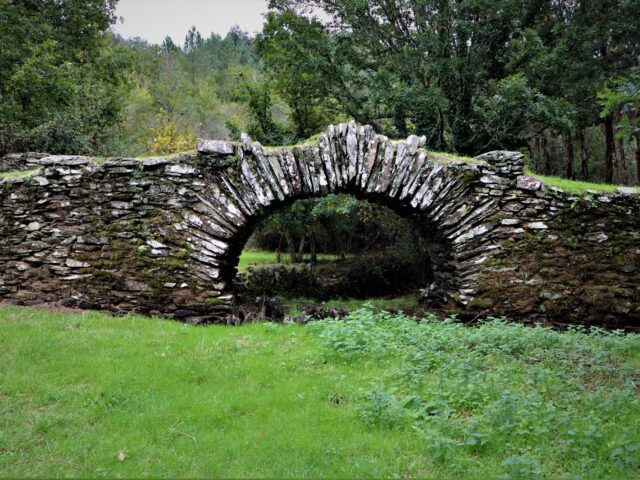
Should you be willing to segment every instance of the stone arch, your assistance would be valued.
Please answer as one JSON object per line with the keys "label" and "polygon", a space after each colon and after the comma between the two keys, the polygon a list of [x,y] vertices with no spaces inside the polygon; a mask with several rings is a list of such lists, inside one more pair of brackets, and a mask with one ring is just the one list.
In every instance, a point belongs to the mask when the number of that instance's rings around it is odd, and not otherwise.
{"label": "stone arch", "polygon": [[[425,137],[410,136],[405,141],[394,141],[376,133],[370,125],[360,127],[353,122],[330,127],[319,136],[317,145],[304,145],[278,149],[268,149],[244,136],[240,145],[217,141],[200,141],[198,147],[201,168],[209,171],[211,178],[208,193],[200,199],[208,208],[208,215],[191,219],[191,224],[199,224],[198,233],[188,239],[196,250],[207,253],[198,260],[203,271],[211,271],[211,265],[216,267],[217,285],[221,296],[227,299],[241,250],[257,222],[297,199],[322,196],[332,193],[346,193],[386,205],[403,216],[415,216],[428,242],[433,274],[433,284],[416,286],[430,299],[445,300],[452,295],[463,296],[473,294],[477,267],[498,247],[491,237],[492,229],[497,223],[490,218],[499,210],[496,195],[500,195],[521,167],[520,156],[496,154],[474,162],[454,161],[443,163],[432,160],[424,147]],[[503,168],[496,168],[489,160],[496,160]],[[202,232],[208,232],[209,238],[203,238]]]}

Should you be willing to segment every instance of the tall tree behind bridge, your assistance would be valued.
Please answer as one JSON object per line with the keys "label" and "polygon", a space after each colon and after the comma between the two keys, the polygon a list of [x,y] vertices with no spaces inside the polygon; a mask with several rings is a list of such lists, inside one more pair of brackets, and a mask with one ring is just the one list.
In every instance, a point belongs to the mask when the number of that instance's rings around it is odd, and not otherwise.
{"label": "tall tree behind bridge", "polygon": [[[426,134],[430,147],[475,154],[494,148],[523,148],[535,143],[551,159],[546,141],[562,137],[567,151],[562,168],[565,174],[573,175],[573,142],[584,137],[586,127],[599,124],[606,126],[608,151],[606,166],[610,167],[613,144],[611,140],[612,118],[599,119],[597,95],[607,80],[627,71],[636,62],[640,41],[640,2],[633,0],[562,1],[516,0],[476,1],[416,0],[271,0],[272,11],[258,40],[259,52],[287,99],[298,98],[298,91],[306,91],[311,106],[328,97],[338,102],[346,113],[362,122],[373,123],[388,134],[402,136],[411,133]],[[537,159],[540,165],[559,163]],[[606,180],[612,180],[607,169]]]}

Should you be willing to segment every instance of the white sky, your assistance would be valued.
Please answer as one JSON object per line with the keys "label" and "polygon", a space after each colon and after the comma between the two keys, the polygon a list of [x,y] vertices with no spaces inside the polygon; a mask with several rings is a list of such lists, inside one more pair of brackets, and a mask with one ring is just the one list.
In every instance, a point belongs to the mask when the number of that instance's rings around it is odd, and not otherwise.
{"label": "white sky", "polygon": [[123,19],[118,21],[112,28],[124,37],[140,37],[152,43],[160,44],[166,35],[170,35],[176,44],[182,45],[187,31],[194,25],[205,38],[214,32],[224,36],[233,25],[239,25],[243,30],[253,34],[257,33],[261,30],[267,8],[268,0],[119,0],[117,5],[116,14]]}

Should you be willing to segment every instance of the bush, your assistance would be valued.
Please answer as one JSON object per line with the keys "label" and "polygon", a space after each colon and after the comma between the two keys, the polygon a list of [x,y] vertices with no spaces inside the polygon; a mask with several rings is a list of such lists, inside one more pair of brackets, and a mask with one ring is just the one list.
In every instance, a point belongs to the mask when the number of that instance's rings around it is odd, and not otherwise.
{"label": "bush", "polygon": [[250,269],[246,274],[239,276],[245,290],[248,295],[259,296],[264,296],[283,295],[295,297],[314,297],[320,289],[318,282],[312,271],[307,269],[287,268],[281,266],[279,267],[265,267]]}
{"label": "bush", "polygon": [[420,260],[411,256],[394,254],[387,252],[383,254],[360,257],[351,261],[343,271],[339,281],[323,292],[325,296],[329,297],[365,299],[371,297],[380,297],[400,293],[426,285],[428,279],[422,269]]}

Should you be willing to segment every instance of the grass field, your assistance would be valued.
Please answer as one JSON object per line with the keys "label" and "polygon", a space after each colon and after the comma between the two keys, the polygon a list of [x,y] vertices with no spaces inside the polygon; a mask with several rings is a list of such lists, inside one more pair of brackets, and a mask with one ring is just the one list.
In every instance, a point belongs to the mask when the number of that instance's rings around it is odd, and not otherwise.
{"label": "grass field", "polygon": [[[546,176],[537,174],[526,168],[526,173],[529,175],[544,181],[549,186],[559,188],[568,193],[579,194],[585,193],[587,190],[591,190],[599,192],[616,192],[619,187],[629,187],[623,185],[587,182],[573,180],[569,180],[564,178],[552,176]],[[640,192],[640,187],[630,187],[635,189]]]}
{"label": "grass field", "polygon": [[0,172],[0,181],[4,179],[20,178],[25,177],[36,174],[40,170],[38,169],[32,169],[30,170],[14,171],[4,172]]}
{"label": "grass field", "polygon": [[315,322],[306,326],[255,324],[238,327],[195,327],[164,320],[136,317],[113,318],[99,313],[61,314],[26,308],[0,307],[0,477],[314,477],[418,477],[439,479],[638,478],[640,461],[640,336],[572,331],[563,333],[494,321],[473,329],[454,322],[416,321],[361,308],[344,321]]}
{"label": "grass field", "polygon": [[[276,253],[273,251],[266,251],[245,249],[242,253],[239,260],[238,269],[239,272],[243,272],[252,267],[286,265],[291,265],[290,258],[287,254],[282,253],[281,258],[281,262],[279,265],[276,261]],[[320,262],[327,261],[334,261],[338,258],[336,255],[328,254],[318,254],[317,257]]]}

